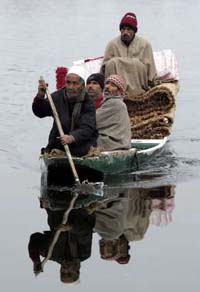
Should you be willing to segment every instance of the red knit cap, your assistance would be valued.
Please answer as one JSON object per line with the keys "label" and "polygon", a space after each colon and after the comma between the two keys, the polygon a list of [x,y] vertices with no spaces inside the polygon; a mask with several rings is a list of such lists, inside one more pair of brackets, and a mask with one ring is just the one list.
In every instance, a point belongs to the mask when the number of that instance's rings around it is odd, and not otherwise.
{"label": "red knit cap", "polygon": [[120,25],[120,30],[124,27],[122,26],[126,26],[126,25],[131,27],[136,33],[137,31],[137,19],[135,14],[130,12],[129,12],[125,14],[121,20]]}
{"label": "red knit cap", "polygon": [[113,74],[114,75],[110,75],[106,80],[105,85],[108,82],[110,82],[116,85],[120,90],[123,96],[125,95],[126,85],[125,81],[121,76]]}

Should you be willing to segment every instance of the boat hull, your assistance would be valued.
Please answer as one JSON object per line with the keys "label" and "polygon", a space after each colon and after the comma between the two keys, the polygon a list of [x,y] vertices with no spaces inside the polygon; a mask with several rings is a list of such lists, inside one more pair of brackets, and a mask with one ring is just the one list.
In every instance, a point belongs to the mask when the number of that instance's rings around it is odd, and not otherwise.
{"label": "boat hull", "polygon": [[[163,150],[167,140],[167,138],[156,140],[132,140],[132,150],[115,151],[107,152],[102,152],[101,155],[84,158],[73,158],[74,163],[81,181],[87,180],[94,182],[103,180],[104,176],[109,175],[113,175],[123,173],[129,173],[136,170],[141,169],[143,163],[149,161],[159,154]],[[67,157],[47,157],[43,156],[42,159],[45,166],[46,171],[45,172],[47,177],[45,179],[48,185],[62,185],[67,183],[69,185],[73,185],[74,180]]]}

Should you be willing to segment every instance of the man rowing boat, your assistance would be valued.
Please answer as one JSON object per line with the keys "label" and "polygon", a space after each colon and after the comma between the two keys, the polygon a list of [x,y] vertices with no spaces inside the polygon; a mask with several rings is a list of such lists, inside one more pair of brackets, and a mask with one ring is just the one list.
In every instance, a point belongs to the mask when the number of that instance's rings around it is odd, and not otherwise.
{"label": "man rowing boat", "polygon": [[[88,153],[91,146],[96,146],[97,133],[96,128],[96,113],[94,103],[93,101],[86,92],[85,87],[85,80],[87,77],[86,72],[81,67],[75,66],[68,71],[66,78],[66,86],[52,94],[52,98],[56,107],[63,129],[65,134],[59,138],[59,133],[55,121],[55,119],[49,135],[49,140],[47,145],[45,151],[50,152],[53,148],[59,149],[64,151],[63,145],[68,144],[68,145],[73,156],[82,156]],[[53,116],[51,108],[48,100],[45,96],[46,84],[42,79],[39,82],[38,92],[32,104],[32,110],[37,117],[42,118],[49,116]]]}

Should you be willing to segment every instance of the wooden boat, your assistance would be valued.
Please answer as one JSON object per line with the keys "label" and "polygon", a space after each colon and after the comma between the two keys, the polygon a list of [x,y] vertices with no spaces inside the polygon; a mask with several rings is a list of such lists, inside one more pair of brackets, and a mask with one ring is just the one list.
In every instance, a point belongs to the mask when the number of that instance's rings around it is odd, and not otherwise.
{"label": "wooden boat", "polygon": [[[73,157],[73,160],[78,173],[82,180],[87,178],[87,176],[101,174],[103,178],[103,176],[116,174],[134,171],[140,169],[143,163],[149,161],[154,157],[162,152],[167,141],[167,137],[161,139],[153,139],[149,140],[145,139],[141,140],[132,140],[132,148],[129,150],[122,150],[102,152],[101,151],[99,155],[84,157],[83,158]],[[42,155],[42,159],[49,175],[49,179],[57,175],[61,180],[61,172],[65,174],[65,181],[66,179],[66,169],[70,170],[69,162],[66,156],[56,156]]]}
{"label": "wooden boat", "polygon": [[[169,135],[170,135],[175,113],[175,97],[179,89],[177,67],[171,65],[176,63],[175,57],[170,50],[167,55],[162,52],[165,61],[168,60],[168,62],[160,62],[170,68],[161,68],[159,75],[161,84],[153,87],[142,95],[125,99],[130,118],[132,134],[132,148],[129,150],[122,150],[105,152],[101,152],[97,155],[93,155],[81,158],[75,157],[73,159],[76,168],[81,181],[87,179],[90,181],[97,181],[107,175],[112,175],[122,173],[128,173],[140,169],[143,163],[149,161],[163,150]],[[42,158],[48,174],[47,178],[48,182],[56,180],[57,185],[62,185],[66,180],[66,173],[68,173],[69,181],[73,181],[73,174],[70,178],[70,167],[66,156],[51,156],[43,155]],[[78,65],[84,68],[91,74],[99,71],[102,59],[102,58],[85,59],[74,62],[74,65]],[[65,83],[65,79],[68,69],[64,67],[58,67],[56,71],[57,89],[61,88]],[[162,76],[161,72],[168,72],[169,74]]]}

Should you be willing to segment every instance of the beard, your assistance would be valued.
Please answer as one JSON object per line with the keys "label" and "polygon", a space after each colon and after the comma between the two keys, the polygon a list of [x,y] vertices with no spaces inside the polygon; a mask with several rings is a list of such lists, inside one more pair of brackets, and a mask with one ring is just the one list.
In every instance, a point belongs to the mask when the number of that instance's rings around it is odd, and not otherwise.
{"label": "beard", "polygon": [[123,35],[122,37],[121,35],[121,40],[126,46],[130,46],[128,45],[132,42],[133,38],[133,36],[131,39],[131,37],[127,35]]}

